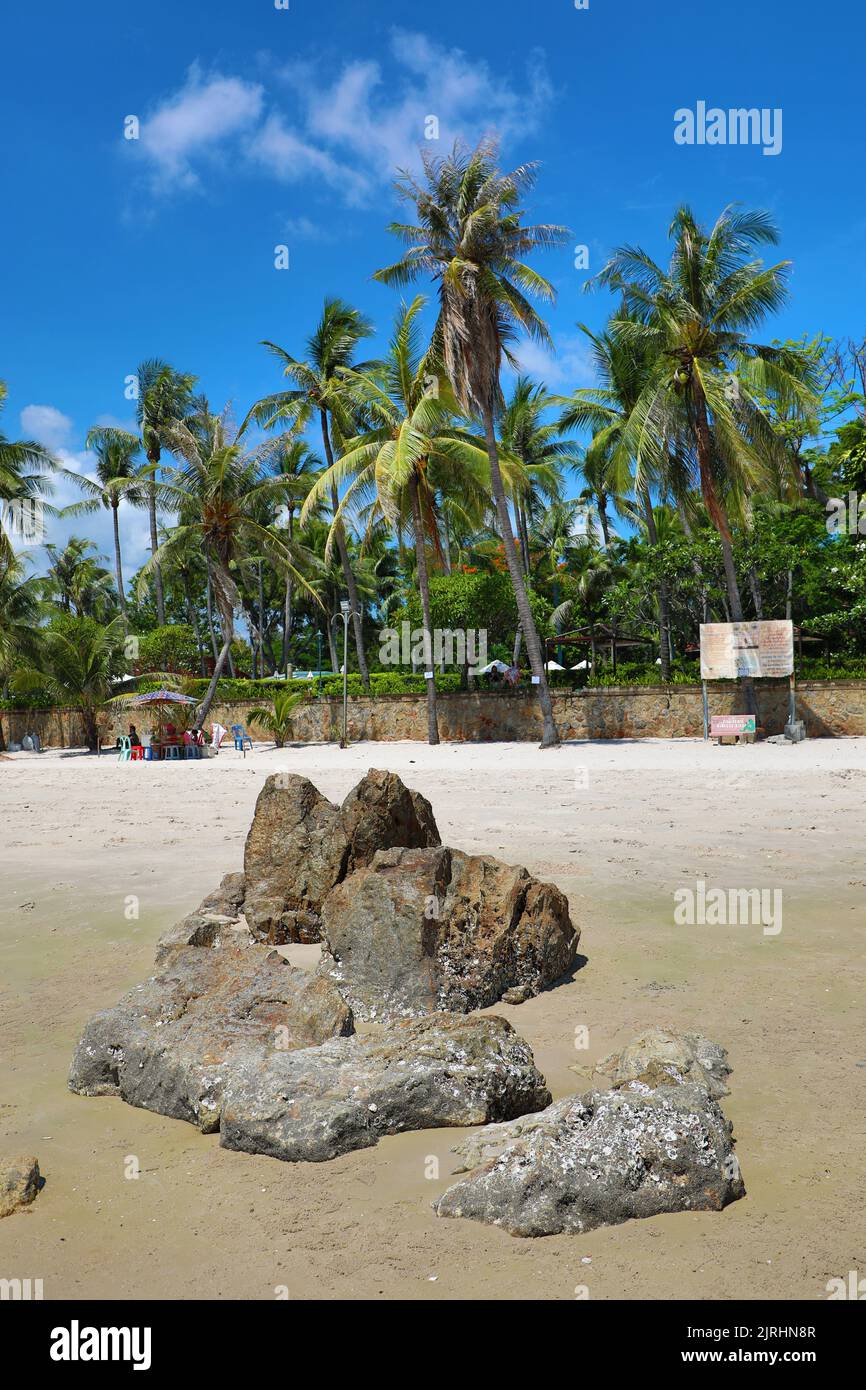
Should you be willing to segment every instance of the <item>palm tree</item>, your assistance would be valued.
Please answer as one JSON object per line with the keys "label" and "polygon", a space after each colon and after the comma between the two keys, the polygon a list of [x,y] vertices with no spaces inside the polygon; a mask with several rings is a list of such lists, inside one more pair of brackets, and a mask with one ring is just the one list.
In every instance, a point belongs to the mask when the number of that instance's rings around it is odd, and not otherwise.
{"label": "palm tree", "polygon": [[[286,434],[281,436],[271,460],[272,469],[286,481],[284,500],[286,519],[287,547],[293,551],[295,536],[295,513],[305,498],[314,479],[321,470],[322,465],[319,456],[299,437]],[[283,652],[282,663],[288,678],[292,664],[289,655],[293,618],[293,575],[289,570],[286,575],[283,623]]]}
{"label": "palm tree", "polygon": [[141,444],[135,435],[114,427],[93,427],[86,436],[86,448],[96,455],[96,481],[78,473],[64,473],[88,494],[88,500],[65,509],[65,514],[77,514],[94,512],[101,506],[112,511],[116,585],[123,623],[128,633],[128,615],[123,575],[119,520],[119,506],[123,498],[135,505],[140,505],[143,499],[142,489],[133,483],[137,473],[136,456]]}
{"label": "palm tree", "polygon": [[308,698],[308,692],[280,689],[273,692],[273,709],[261,708],[250,709],[247,714],[248,723],[256,722],[273,736],[276,748],[282,748],[287,740],[292,737],[293,715],[298,706]]}
{"label": "palm tree", "polygon": [[348,483],[332,525],[338,529],[348,508],[372,491],[377,510],[401,533],[405,513],[414,542],[417,578],[424,621],[424,651],[429,744],[439,743],[437,718],[427,544],[442,548],[436,513],[436,473],[459,476],[470,489],[479,468],[487,463],[483,446],[451,423],[457,406],[450,388],[432,354],[422,352],[419,316],[426,300],[421,296],[400,307],[386,360],[365,370],[342,370],[350,398],[370,424],[361,434],[345,442],[344,449],[333,465],[312,485],[301,514],[302,524],[323,493]]}
{"label": "palm tree", "polygon": [[62,549],[50,542],[45,547],[50,562],[45,576],[41,582],[44,594],[57,602],[64,613],[99,619],[107,617],[115,607],[113,588],[110,574],[103,564],[105,557],[91,552],[95,551],[95,545],[84,537],[71,536]]}
{"label": "palm tree", "polygon": [[[340,442],[355,433],[355,424],[346,408],[339,369],[350,367],[359,343],[374,332],[371,323],[356,309],[339,299],[325,300],[322,316],[307,343],[307,361],[299,361],[270,340],[264,344],[283,364],[284,376],[294,384],[291,388],[262,399],[253,406],[242,426],[243,432],[251,418],[266,429],[286,421],[291,429],[301,429],[313,418],[318,418],[327,466],[331,470]],[[369,673],[364,650],[362,618],[356,582],[350,562],[347,540],[342,525],[336,530],[336,542],[351,611],[358,664],[364,688],[369,691]],[[337,490],[332,490],[331,505],[335,518],[339,509]]]}
{"label": "palm tree", "polygon": [[[258,509],[262,497],[280,498],[286,487],[283,478],[265,474],[261,449],[244,452],[240,435],[231,431],[226,412],[219,416],[211,413],[206,402],[201,402],[196,416],[167,428],[165,439],[172,453],[184,461],[167,470],[167,476],[158,486],[158,501],[178,512],[179,522],[140,573],[145,581],[149,571],[178,548],[182,550],[197,541],[207,564],[222,631],[222,643],[206,694],[196,710],[195,724],[203,725],[211,706],[234,636],[234,611],[242,605],[233,573],[250,553],[263,553],[280,566],[293,568],[290,553],[274,532],[261,524]],[[294,569],[295,577],[308,589],[307,581]]]}
{"label": "palm tree", "polygon": [[[624,497],[632,487],[638,502],[638,512],[651,547],[659,545],[650,489],[651,482],[667,487],[673,476],[668,455],[660,451],[630,454],[629,450],[634,444],[634,434],[629,425],[648,378],[652,360],[643,345],[622,331],[627,316],[624,309],[614,325],[596,335],[583,324],[577,325],[589,339],[600,385],[578,390],[558,402],[564,407],[560,420],[561,429],[592,428],[593,437],[580,468],[598,506],[606,547],[611,543],[606,504],[612,499],[620,512],[625,511]],[[669,681],[671,672],[670,641],[670,597],[668,581],[662,579],[657,586],[659,642],[662,681]]]}
{"label": "palm tree", "polygon": [[566,239],[566,229],[552,226],[523,226],[519,204],[522,193],[532,185],[536,166],[531,163],[505,175],[496,168],[496,144],[483,140],[472,153],[457,145],[445,160],[422,153],[426,187],[405,172],[395,183],[400,198],[413,205],[418,225],[392,223],[389,229],[409,246],[399,261],[374,273],[385,284],[406,285],[426,273],[439,284],[439,314],[434,340],[440,350],[460,408],[465,416],[480,415],[484,426],[493,495],[507,563],[541,705],[544,725],[542,748],[559,743],[546,677],[543,657],[517,553],[496,440],[496,418],[502,406],[500,375],[503,356],[516,366],[508,347],[520,328],[539,341],[550,344],[549,332],[525,294],[554,300],[554,287],[521,259],[536,248],[553,246]]}
{"label": "palm tree", "polygon": [[525,481],[513,489],[513,508],[520,544],[520,554],[525,577],[531,582],[531,562],[529,534],[531,524],[544,505],[548,505],[562,498],[562,469],[574,464],[579,452],[576,444],[562,438],[559,423],[543,420],[544,415],[556,401],[542,385],[537,385],[525,376],[519,376],[500,420],[500,445],[502,453],[510,452],[519,459],[525,471]]}
{"label": "palm tree", "polygon": [[[137,369],[138,389],[137,416],[148,466],[144,475],[146,481],[152,557],[156,555],[159,545],[157,521],[158,469],[168,435],[175,422],[188,416],[194,408],[193,393],[196,377],[179,373],[162,359],[154,358],[143,361]],[[164,594],[161,567],[157,562],[152,568],[158,625],[164,627],[166,620]]]}
{"label": "palm tree", "polygon": [[[22,561],[10,550],[0,552],[0,691],[5,700],[8,694],[10,680],[16,667],[33,661],[38,646],[40,631],[38,627],[40,580],[34,576],[27,576]],[[0,707],[0,752],[5,748],[2,726],[2,707]]]}
{"label": "palm tree", "polygon": [[[11,441],[0,431],[0,557],[5,554],[8,558],[12,552],[10,539],[6,532],[4,524],[6,520],[4,504],[34,502],[42,497],[51,490],[50,483],[44,475],[56,467],[56,461],[48,449],[34,440]],[[0,413],[4,406],[7,394],[7,384],[0,379]]]}
{"label": "palm tree", "polygon": [[752,329],[785,303],[788,261],[769,266],[753,256],[759,246],[778,243],[778,231],[767,213],[726,208],[709,231],[700,225],[688,207],[679,207],[668,232],[675,245],[666,271],[640,248],[619,247],[596,279],[622,295],[624,312],[611,321],[610,332],[633,346],[651,366],[624,433],[631,455],[661,463],[677,436],[685,436],[694,449],[703,503],[720,539],[732,620],[742,621],[743,612],[733,555],[732,515],[741,515],[747,497],[771,485],[785,465],[772,424],[758,403],[761,393],[771,393],[784,409],[810,417],[815,412],[814,369],[805,356],[793,348],[762,345],[751,340]]}
{"label": "palm tree", "polygon": [[33,663],[17,671],[11,682],[13,689],[23,692],[38,690],[47,693],[56,706],[78,708],[83,717],[87,747],[93,752],[99,745],[98,714],[110,697],[113,677],[120,672],[124,638],[123,624],[119,617],[108,623],[80,615],[66,615],[57,619],[45,629]]}

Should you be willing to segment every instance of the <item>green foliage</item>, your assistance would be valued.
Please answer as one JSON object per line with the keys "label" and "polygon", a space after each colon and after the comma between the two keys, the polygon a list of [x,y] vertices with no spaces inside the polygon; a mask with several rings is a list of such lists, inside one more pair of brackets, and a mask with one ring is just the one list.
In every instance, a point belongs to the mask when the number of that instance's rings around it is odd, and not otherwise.
{"label": "green foliage", "polygon": [[144,635],[138,639],[138,657],[135,664],[137,670],[142,672],[151,671],[192,672],[198,669],[198,649],[192,628],[183,624],[168,624]]}

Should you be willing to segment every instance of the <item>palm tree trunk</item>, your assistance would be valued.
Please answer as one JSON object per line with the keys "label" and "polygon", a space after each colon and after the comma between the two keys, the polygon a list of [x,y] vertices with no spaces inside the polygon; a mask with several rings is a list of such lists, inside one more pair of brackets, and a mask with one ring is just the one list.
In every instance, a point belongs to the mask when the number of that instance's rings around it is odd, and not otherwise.
{"label": "palm tree trunk", "polygon": [[418,473],[413,470],[410,482],[410,490],[414,529],[417,577],[421,599],[424,628],[423,638],[427,700],[428,742],[432,745],[439,744],[435,679],[433,672],[432,626],[429,582],[424,537],[424,528],[418,488]]}
{"label": "palm tree trunk", "polygon": [[[336,539],[350,604],[359,670],[365,691],[370,692],[369,672],[364,651],[362,623],[354,574],[351,568],[345,534],[342,524],[337,527]],[[321,410],[320,417],[323,441],[328,467],[332,467],[334,461],[326,412]],[[338,506],[338,499],[336,487],[332,487],[332,508],[335,516]]]}
{"label": "palm tree trunk", "polygon": [[[712,448],[705,399],[699,390],[695,397],[695,428],[702,494],[709,516],[719,535],[722,551],[725,577],[732,622],[743,622],[743,613],[733,554],[732,535],[726,509],[716,490],[712,472]],[[743,677],[742,682],[748,713],[758,714],[754,683],[751,677]]]}
{"label": "palm tree trunk", "polygon": [[340,665],[337,651],[333,623],[329,621],[327,627],[329,650],[332,672],[338,674]]}
{"label": "palm tree trunk", "polygon": [[[670,608],[668,583],[660,579],[658,589],[659,635],[659,649],[661,665],[660,674],[663,682],[669,682],[671,675],[670,624]],[[655,547],[659,540],[651,500],[646,489],[641,489],[640,495],[647,528],[647,535],[651,546]]]}
{"label": "palm tree trunk", "polygon": [[119,502],[115,496],[112,500],[113,525],[115,556],[116,580],[119,602],[125,630],[128,636],[129,625],[126,599],[124,589],[118,515],[119,509]]}
{"label": "palm tree trunk", "polygon": [[216,659],[214,672],[202,701],[197,707],[195,713],[195,727],[202,728],[212,705],[216,692],[217,686],[228,657],[232,638],[231,630],[229,630]]}
{"label": "palm tree trunk", "polygon": [[597,500],[598,511],[605,549],[609,548],[610,536],[609,521],[607,512],[606,497],[604,493],[599,493]]}
{"label": "palm tree trunk", "polygon": [[491,484],[507,563],[517,606],[519,619],[525,638],[534,681],[537,685],[543,720],[542,748],[557,747],[560,741],[554,718],[539,640],[519,563],[500,468],[492,407],[488,402],[484,408],[484,425],[491,472]]}
{"label": "palm tree trunk", "polygon": [[[163,583],[160,564],[155,563],[153,567],[154,591],[157,614],[157,622],[160,627],[165,626],[166,621]],[[151,547],[152,555],[156,554],[159,548],[155,491],[151,488],[148,494],[148,505]]]}
{"label": "palm tree trunk", "polygon": [[194,633],[197,648],[200,672],[201,677],[205,675],[204,653],[197,613],[193,599],[191,590],[189,573],[184,569],[182,580],[186,605],[188,622]]}
{"label": "palm tree trunk", "polygon": [[208,624],[212,647],[214,661],[218,660],[219,650],[214,623],[213,612],[213,593],[209,567],[208,567],[206,587],[206,595],[207,617]]}
{"label": "palm tree trunk", "polygon": [[257,562],[257,592],[259,639],[259,667],[260,677],[264,679],[264,592],[262,562],[260,558]]}
{"label": "palm tree trunk", "polygon": [[[291,571],[288,571],[286,576],[283,631],[283,656],[282,663],[288,679],[290,666],[289,655],[289,644],[291,636],[292,618],[292,600],[293,596]],[[288,531],[290,546],[293,538],[293,514],[290,508],[288,522]]]}

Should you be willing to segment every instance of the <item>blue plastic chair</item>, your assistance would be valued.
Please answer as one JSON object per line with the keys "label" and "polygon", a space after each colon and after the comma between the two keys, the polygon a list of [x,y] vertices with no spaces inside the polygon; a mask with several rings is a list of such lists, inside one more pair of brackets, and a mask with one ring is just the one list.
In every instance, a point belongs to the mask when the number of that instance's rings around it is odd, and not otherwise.
{"label": "blue plastic chair", "polygon": [[251,737],[247,734],[243,726],[239,724],[231,725],[231,730],[234,740],[234,748],[239,751],[244,751],[245,743],[249,745],[250,751],[253,751],[253,745]]}

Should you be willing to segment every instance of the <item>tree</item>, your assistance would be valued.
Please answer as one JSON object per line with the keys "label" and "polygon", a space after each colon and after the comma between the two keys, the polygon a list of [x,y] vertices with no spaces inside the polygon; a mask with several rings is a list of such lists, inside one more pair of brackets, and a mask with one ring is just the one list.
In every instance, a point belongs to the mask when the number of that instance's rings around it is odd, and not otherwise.
{"label": "tree", "polygon": [[248,711],[247,718],[250,723],[256,722],[274,737],[275,746],[280,749],[292,736],[294,711],[307,697],[307,692],[282,689],[273,692],[273,709],[255,708]]}
{"label": "tree", "polygon": [[[142,571],[143,578],[176,548],[183,549],[196,539],[205,557],[222,628],[222,643],[207,691],[196,711],[195,723],[201,727],[207,717],[230,650],[234,632],[234,613],[241,603],[233,572],[247,555],[262,551],[281,567],[293,567],[290,554],[275,533],[259,523],[257,506],[263,497],[279,498],[286,487],[283,478],[265,474],[261,449],[245,452],[240,437],[231,429],[226,412],[217,416],[202,401],[196,415],[185,422],[177,422],[165,433],[171,452],[184,461],[170,469],[159,487],[159,499],[179,512],[179,521]],[[309,589],[306,580],[294,569],[295,577]]]}
{"label": "tree", "polygon": [[534,180],[536,166],[530,163],[504,175],[496,166],[497,148],[491,141],[482,141],[472,153],[457,145],[445,160],[422,153],[425,186],[403,172],[395,185],[399,196],[414,207],[417,225],[392,223],[389,229],[409,246],[401,260],[376,272],[374,278],[391,285],[406,285],[426,273],[439,283],[439,313],[434,339],[464,415],[478,414],[483,421],[496,514],[543,715],[543,748],[559,744],[546,677],[543,657],[514,540],[496,438],[496,418],[503,405],[499,376],[504,355],[515,366],[509,347],[519,328],[546,345],[551,343],[549,331],[525,295],[532,294],[553,301],[553,286],[522,260],[533,249],[556,245],[567,237],[564,227],[522,225],[521,196]]}
{"label": "tree", "polygon": [[[340,299],[327,299],[324,305],[322,316],[307,343],[307,361],[299,361],[273,342],[263,344],[283,363],[284,376],[294,384],[291,388],[262,399],[253,406],[242,426],[243,431],[251,418],[267,430],[284,421],[293,429],[302,429],[312,418],[318,418],[328,469],[332,468],[341,440],[355,434],[355,425],[347,410],[339,371],[351,365],[359,343],[372,334],[372,324],[357,310]],[[369,691],[369,673],[364,650],[362,614],[343,525],[336,531],[336,543],[350,604],[359,670],[365,690]],[[331,501],[334,517],[339,512],[339,499],[336,490],[332,490]]]}
{"label": "tree", "polygon": [[[321,469],[321,460],[302,438],[286,434],[281,436],[271,460],[272,468],[286,481],[285,494],[287,544],[290,551],[294,552],[295,513],[303,502],[314,479]],[[288,678],[291,666],[290,651],[293,617],[293,579],[291,571],[286,571],[283,619],[283,642],[282,663]]]}
{"label": "tree", "polygon": [[406,522],[414,541],[417,580],[422,604],[429,744],[439,743],[437,717],[427,547],[441,548],[436,509],[436,472],[459,475],[471,487],[480,465],[486,465],[486,455],[479,442],[451,424],[457,403],[432,352],[422,352],[419,316],[425,302],[421,295],[400,309],[385,361],[364,371],[344,369],[342,374],[352,401],[370,423],[363,433],[345,442],[343,453],[311,488],[301,514],[302,523],[324,492],[348,484],[332,526],[339,529],[345,510],[372,489],[376,507],[399,534]]}
{"label": "tree", "polygon": [[[24,564],[13,552],[0,550],[0,691],[4,700],[8,694],[10,681],[17,667],[34,661],[41,633],[37,626],[39,602],[40,579],[26,574]],[[6,747],[0,718],[0,752]]]}
{"label": "tree", "polygon": [[[162,359],[154,358],[140,363],[137,373],[139,394],[137,405],[137,415],[148,467],[144,475],[147,491],[152,558],[159,549],[157,521],[158,475],[162,452],[169,434],[176,423],[189,415],[194,408],[193,392],[196,380],[194,376],[178,372]],[[158,625],[165,626],[166,618],[161,566],[154,562],[152,570]]]}
{"label": "tree", "polygon": [[111,617],[116,606],[110,572],[101,564],[105,557],[89,553],[96,550],[94,544],[84,537],[71,536],[63,549],[50,542],[45,548],[50,562],[42,584],[43,591],[49,601],[56,601],[63,612],[101,619]]}
{"label": "tree", "polygon": [[88,494],[88,500],[65,509],[66,514],[78,514],[95,511],[101,506],[112,511],[116,585],[123,623],[128,632],[128,614],[123,575],[119,520],[119,508],[122,497],[134,505],[140,505],[143,500],[142,488],[134,486],[137,471],[136,458],[140,445],[136,436],[116,427],[94,427],[87,435],[85,447],[96,455],[96,482],[84,475],[70,472],[65,474]]}
{"label": "tree", "polygon": [[[633,345],[650,369],[623,436],[631,457],[653,459],[660,467],[675,438],[684,436],[693,445],[704,506],[720,538],[732,620],[742,622],[743,612],[733,553],[732,515],[742,517],[748,497],[762,488],[774,488],[774,481],[785,468],[784,450],[758,400],[758,392],[771,392],[784,411],[815,415],[814,370],[807,357],[793,349],[756,344],[749,335],[765,316],[781,307],[786,298],[787,261],[768,267],[752,256],[757,247],[778,242],[778,231],[767,213],[725,209],[709,231],[700,225],[689,208],[682,205],[675,214],[669,233],[674,245],[667,271],[658,266],[644,250],[627,247],[617,249],[596,280],[621,294],[624,312],[614,317],[609,330],[623,342]],[[753,683],[743,682],[751,709],[755,709]]]}
{"label": "tree", "polygon": [[[34,440],[11,441],[0,431],[0,559],[11,556],[12,551],[10,539],[5,528],[6,520],[4,504],[12,503],[23,504],[34,503],[50,491],[50,482],[45,475],[56,467],[56,461],[50,451]],[[2,412],[7,394],[6,384],[0,379],[0,412]]]}
{"label": "tree", "polygon": [[122,620],[118,617],[107,624],[86,616],[66,615],[57,618],[49,625],[37,650],[34,663],[17,671],[11,683],[17,692],[45,691],[56,706],[80,709],[84,721],[86,745],[91,752],[99,747],[98,714],[110,697],[113,678],[122,673],[124,630]]}

